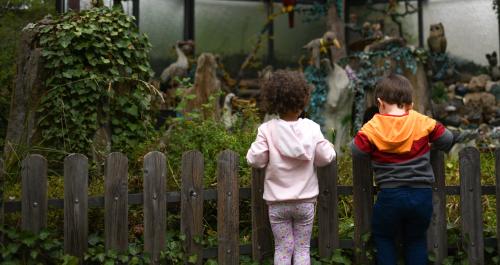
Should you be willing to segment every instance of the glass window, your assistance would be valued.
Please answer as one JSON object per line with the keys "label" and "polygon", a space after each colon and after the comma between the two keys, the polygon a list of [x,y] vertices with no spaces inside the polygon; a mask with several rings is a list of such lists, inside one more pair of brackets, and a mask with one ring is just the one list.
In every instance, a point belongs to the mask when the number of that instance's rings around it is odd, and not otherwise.
{"label": "glass window", "polygon": [[[225,68],[235,74],[239,69],[248,53],[252,50],[260,32],[266,22],[267,13],[266,6],[263,2],[235,1],[211,0],[195,0],[195,42],[197,55],[203,52],[208,52],[221,55]],[[257,56],[261,58],[267,54],[267,41],[264,40]]]}
{"label": "glass window", "polygon": [[[327,21],[326,16],[316,16],[314,17],[296,12],[294,14],[294,27],[290,29],[288,14],[280,15],[275,21],[274,27],[275,53],[275,57],[280,65],[296,65],[302,55],[310,56],[301,48],[311,40],[322,37],[327,28],[326,21]],[[282,4],[274,4],[274,12],[279,12],[282,8]],[[310,7],[307,5],[299,6],[305,8]]]}
{"label": "glass window", "polygon": [[157,78],[163,69],[176,60],[177,57],[173,48],[176,41],[183,39],[184,0],[142,0],[140,3],[140,19],[139,23],[141,32],[143,32],[147,34],[152,45],[151,56],[151,64],[156,73]]}

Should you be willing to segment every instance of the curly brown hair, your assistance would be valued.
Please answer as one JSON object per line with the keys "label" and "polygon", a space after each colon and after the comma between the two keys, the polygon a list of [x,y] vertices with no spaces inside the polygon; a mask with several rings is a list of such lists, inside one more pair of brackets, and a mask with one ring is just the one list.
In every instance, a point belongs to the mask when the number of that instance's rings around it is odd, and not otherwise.
{"label": "curly brown hair", "polygon": [[260,84],[262,105],[266,112],[272,114],[284,114],[290,112],[303,111],[310,97],[311,87],[307,82],[303,74],[299,71],[283,70],[278,70],[271,73],[262,79]]}

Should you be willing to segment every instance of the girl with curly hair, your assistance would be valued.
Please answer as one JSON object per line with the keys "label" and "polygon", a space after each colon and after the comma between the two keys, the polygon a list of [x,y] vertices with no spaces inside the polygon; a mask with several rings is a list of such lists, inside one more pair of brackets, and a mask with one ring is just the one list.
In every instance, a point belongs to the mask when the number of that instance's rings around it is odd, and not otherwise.
{"label": "girl with curly hair", "polygon": [[249,149],[246,157],[249,164],[257,168],[266,168],[263,197],[269,207],[269,216],[275,242],[274,265],[287,265],[291,264],[300,265],[310,265],[310,241],[315,211],[315,205],[319,190],[315,166],[324,166],[331,162],[336,156],[333,146],[322,134],[319,125],[311,120],[304,118],[299,118],[309,100],[311,88],[307,83],[302,73],[288,70],[278,70],[263,80],[261,84],[261,92],[264,108],[269,113],[278,114],[279,117],[264,123],[259,127],[257,137]]}

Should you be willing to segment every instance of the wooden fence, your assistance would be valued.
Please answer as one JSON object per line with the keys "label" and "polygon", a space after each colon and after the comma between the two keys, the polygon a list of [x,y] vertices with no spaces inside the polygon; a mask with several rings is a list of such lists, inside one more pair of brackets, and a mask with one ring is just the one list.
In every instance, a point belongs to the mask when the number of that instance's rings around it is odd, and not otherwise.
{"label": "wooden fence", "polygon": [[[181,203],[181,233],[186,235],[185,250],[188,255],[195,254],[199,257],[210,258],[217,257],[219,264],[238,265],[240,254],[251,254],[254,260],[262,261],[266,257],[273,256],[272,235],[267,215],[267,206],[262,197],[263,192],[264,170],[253,169],[252,188],[239,188],[238,178],[239,158],[235,152],[227,150],[219,154],[217,168],[217,189],[203,189],[204,162],[201,152],[191,151],[182,154],[182,186],[180,191],[166,192],[167,171],[165,156],[159,152],[150,152],[144,158],[144,192],[136,194],[128,194],[128,160],[122,153],[113,153],[108,156],[105,165],[105,197],[88,197],[88,162],[86,157],[80,154],[72,154],[66,157],[64,163],[64,199],[47,199],[47,163],[45,158],[39,155],[30,155],[22,161],[22,201],[5,202],[4,209],[6,213],[22,211],[22,228],[36,233],[46,226],[48,208],[64,208],[64,247],[66,253],[82,258],[87,248],[88,224],[88,207],[105,207],[105,249],[126,250],[128,243],[128,205],[144,205],[144,250],[151,254],[153,262],[157,265],[160,253],[164,246],[168,203]],[[325,167],[318,169],[320,191],[317,210],[319,233],[319,238],[313,240],[313,245],[318,246],[320,257],[329,257],[336,248],[356,248],[354,264],[368,264],[365,235],[370,232],[370,221],[375,189],[372,180],[372,172],[369,160],[353,159],[353,186],[337,186],[337,166],[336,161]],[[434,212],[428,234],[428,248],[436,256],[436,264],[440,264],[448,252],[446,228],[446,195],[460,195],[462,236],[470,264],[484,264],[484,244],[482,220],[481,194],[495,195],[500,189],[500,150],[496,150],[496,186],[480,186],[480,152],[474,148],[466,148],[459,153],[460,186],[444,186],[444,154],[433,150],[430,157],[437,180],[433,188]],[[218,248],[204,249],[194,239],[203,235],[203,200],[217,200]],[[353,240],[339,240],[338,195],[353,195],[355,228]],[[252,207],[252,243],[248,245],[239,245],[239,201],[243,199],[250,199]],[[496,246],[500,249],[500,241]]]}

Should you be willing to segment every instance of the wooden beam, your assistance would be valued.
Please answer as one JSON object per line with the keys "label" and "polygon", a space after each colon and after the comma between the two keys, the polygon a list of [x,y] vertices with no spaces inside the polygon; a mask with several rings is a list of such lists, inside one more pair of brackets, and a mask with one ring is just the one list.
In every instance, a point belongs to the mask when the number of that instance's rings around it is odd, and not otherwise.
{"label": "wooden beam", "polygon": [[349,52],[348,48],[349,42],[349,29],[347,26],[350,22],[350,2],[352,1],[344,0],[343,3],[344,21],[344,25],[346,25],[344,29],[345,48],[347,55]]}
{"label": "wooden beam", "polygon": [[418,0],[418,29],[419,43],[419,47],[423,48],[424,46],[424,42],[423,23],[423,0]]}
{"label": "wooden beam", "polygon": [[136,20],[135,22],[137,26],[138,27],[139,27],[140,15],[140,1],[138,0],[133,0],[133,2],[132,13]]}
{"label": "wooden beam", "polygon": [[56,0],[55,2],[56,8],[55,8],[57,13],[61,14],[62,13],[66,10],[65,9],[64,5],[65,1],[63,0]]}
{"label": "wooden beam", "polygon": [[195,5],[194,0],[184,0],[184,40],[193,40],[194,42],[195,36],[195,31],[194,33],[195,27],[194,28],[195,21],[195,15],[194,17],[195,11]]}
{"label": "wooden beam", "polygon": [[[274,61],[274,20],[269,23],[268,27],[268,49],[267,64],[272,65]],[[267,16],[269,17],[273,14],[274,10],[273,5],[274,0],[267,0],[266,4],[267,6]]]}
{"label": "wooden beam", "polygon": [[69,10],[80,11],[80,1],[78,0],[68,0],[68,8]]}

